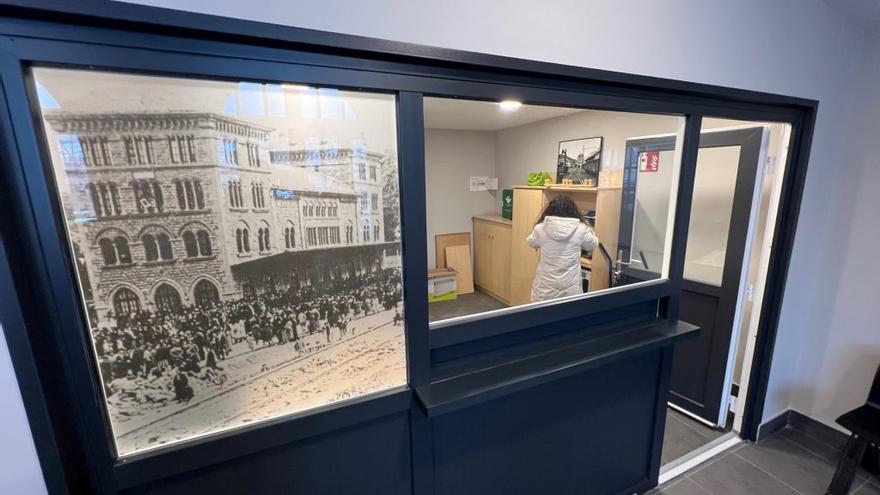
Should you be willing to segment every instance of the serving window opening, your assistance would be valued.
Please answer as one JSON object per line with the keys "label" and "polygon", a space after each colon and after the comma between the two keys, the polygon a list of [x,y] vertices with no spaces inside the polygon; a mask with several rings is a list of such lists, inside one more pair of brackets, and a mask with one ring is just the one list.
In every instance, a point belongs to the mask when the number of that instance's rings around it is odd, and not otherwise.
{"label": "serving window opening", "polygon": [[540,307],[667,278],[685,117],[527,104],[515,101],[476,101],[429,97],[424,99],[429,318],[435,327],[463,321],[476,315],[489,316],[517,309]]}

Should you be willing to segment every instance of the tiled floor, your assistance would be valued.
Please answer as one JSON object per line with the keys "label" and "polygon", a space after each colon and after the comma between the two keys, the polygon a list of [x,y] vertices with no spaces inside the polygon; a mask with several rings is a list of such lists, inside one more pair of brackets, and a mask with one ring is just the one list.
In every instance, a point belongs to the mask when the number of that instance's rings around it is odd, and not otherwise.
{"label": "tiled floor", "polygon": [[478,289],[472,293],[458,296],[456,300],[429,303],[429,321],[435,321],[460,316],[474,314],[507,307],[506,305]]}
{"label": "tiled floor", "polygon": [[[838,453],[836,448],[800,431],[788,427],[757,444],[744,443],[718,456],[651,492],[654,495],[824,495],[835,469]],[[863,471],[855,480],[851,493],[857,495],[880,495],[880,481]]]}
{"label": "tiled floor", "polygon": [[663,448],[661,456],[661,465],[664,465],[709,443],[725,434],[723,430],[711,428],[678,412],[671,408],[667,408],[667,417]]}

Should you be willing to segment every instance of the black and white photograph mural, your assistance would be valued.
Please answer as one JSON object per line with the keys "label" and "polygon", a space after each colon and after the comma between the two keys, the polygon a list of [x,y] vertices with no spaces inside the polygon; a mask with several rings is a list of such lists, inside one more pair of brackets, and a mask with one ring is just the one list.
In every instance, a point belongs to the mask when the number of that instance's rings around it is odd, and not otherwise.
{"label": "black and white photograph mural", "polygon": [[401,278],[395,99],[389,95],[300,86],[185,79],[38,67],[33,74],[48,148],[110,419],[120,457],[126,455],[400,386],[406,382]]}
{"label": "black and white photograph mural", "polygon": [[601,162],[602,142],[602,137],[590,138],[560,141],[558,149],[556,182],[561,183],[567,179],[573,180],[573,184],[586,185],[593,187],[597,186]]}

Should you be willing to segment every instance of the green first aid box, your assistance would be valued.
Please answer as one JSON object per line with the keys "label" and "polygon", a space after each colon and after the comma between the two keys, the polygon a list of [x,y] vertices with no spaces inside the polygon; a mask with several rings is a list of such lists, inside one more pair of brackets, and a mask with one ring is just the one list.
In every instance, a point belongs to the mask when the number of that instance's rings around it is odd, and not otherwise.
{"label": "green first aid box", "polygon": [[512,219],[513,205],[513,189],[502,189],[502,216],[507,219]]}

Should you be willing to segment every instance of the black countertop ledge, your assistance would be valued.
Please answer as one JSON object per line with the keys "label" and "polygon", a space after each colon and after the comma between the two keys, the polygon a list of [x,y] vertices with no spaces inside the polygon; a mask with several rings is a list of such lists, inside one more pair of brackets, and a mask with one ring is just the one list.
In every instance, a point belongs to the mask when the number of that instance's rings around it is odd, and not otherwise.
{"label": "black countertop ledge", "polygon": [[640,322],[573,343],[569,343],[554,349],[546,349],[514,361],[447,378],[416,388],[415,393],[420,406],[428,417],[435,417],[566,377],[622,359],[672,345],[683,339],[696,336],[701,329],[697,326],[678,320],[655,319]]}

